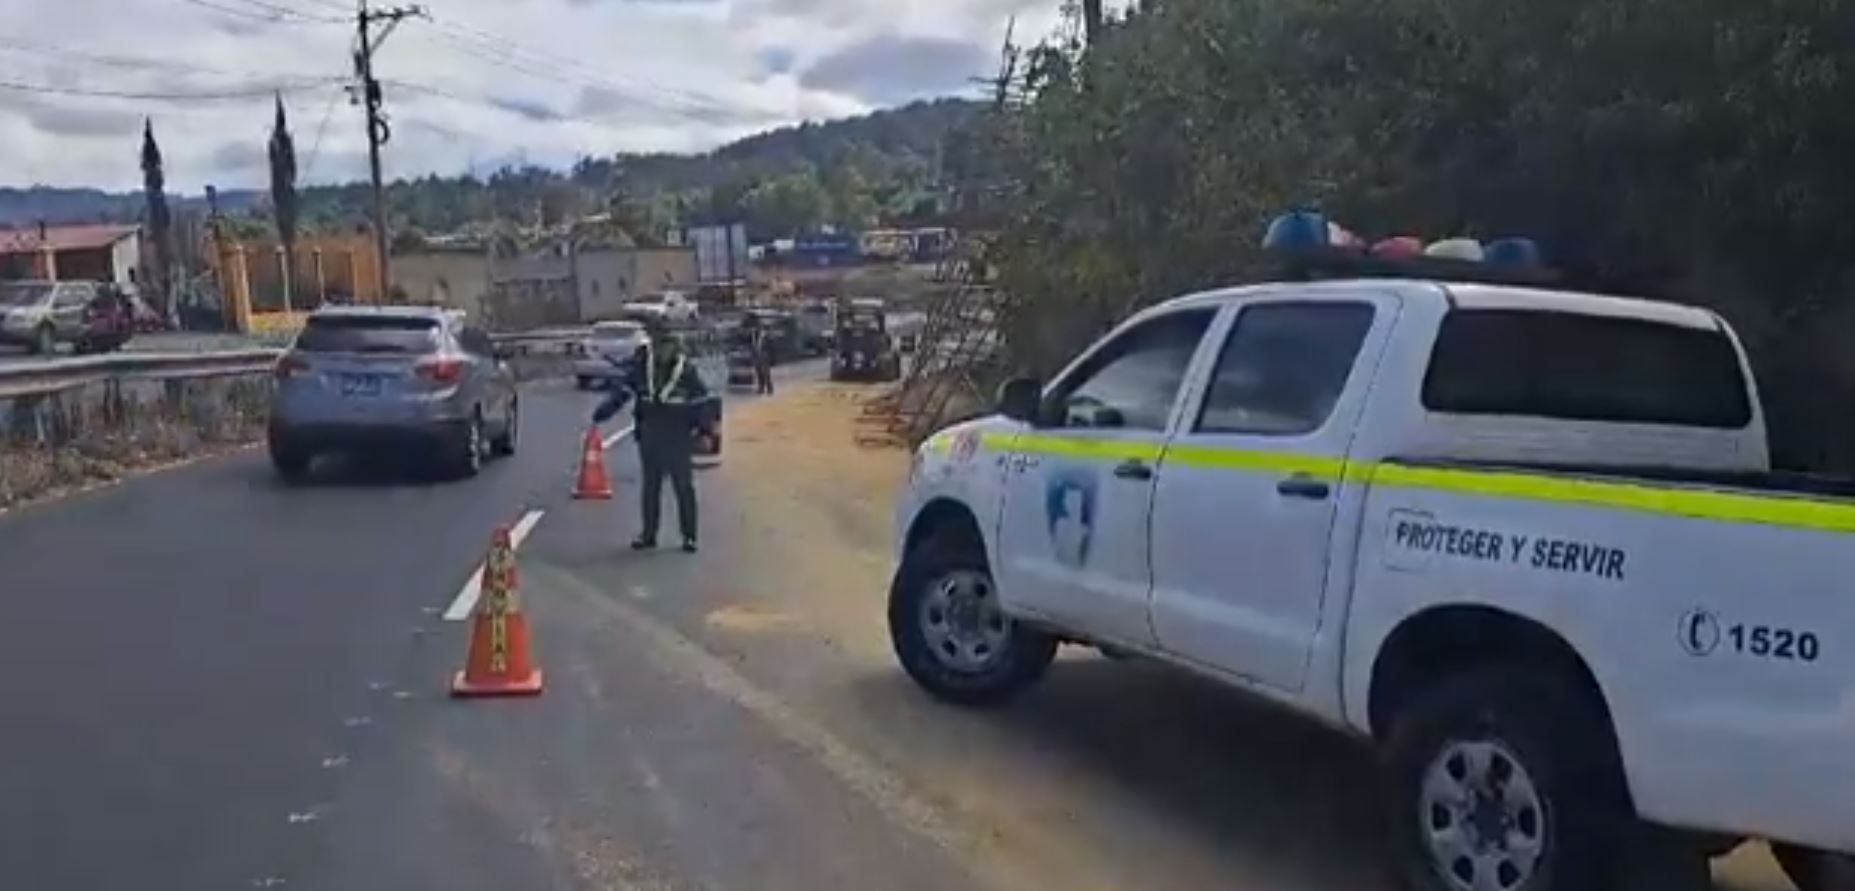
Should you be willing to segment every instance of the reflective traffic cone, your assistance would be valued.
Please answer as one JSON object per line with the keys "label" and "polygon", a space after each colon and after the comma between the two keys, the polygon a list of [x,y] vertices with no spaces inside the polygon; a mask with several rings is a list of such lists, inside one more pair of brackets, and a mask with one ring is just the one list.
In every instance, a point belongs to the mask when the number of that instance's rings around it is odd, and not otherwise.
{"label": "reflective traffic cone", "polygon": [[615,495],[606,469],[603,444],[597,428],[590,426],[585,437],[576,486],[572,496],[577,499],[611,499]]}
{"label": "reflective traffic cone", "polygon": [[499,527],[494,535],[490,551],[484,565],[480,597],[473,613],[471,633],[465,668],[454,676],[451,687],[453,696],[506,696],[539,694],[543,688],[543,675],[532,659],[529,631],[525,618],[520,609],[513,547],[508,527]]}

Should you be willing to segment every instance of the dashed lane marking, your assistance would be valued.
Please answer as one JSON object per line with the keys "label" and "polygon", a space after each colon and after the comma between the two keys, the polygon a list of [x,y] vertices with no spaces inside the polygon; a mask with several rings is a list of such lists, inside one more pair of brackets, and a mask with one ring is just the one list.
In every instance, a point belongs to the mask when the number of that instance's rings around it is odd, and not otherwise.
{"label": "dashed lane marking", "polygon": [[[447,621],[461,621],[469,617],[481,594],[483,568],[480,563],[442,616]],[[531,510],[522,516],[510,532],[511,550],[518,549],[545,514],[543,510]]]}

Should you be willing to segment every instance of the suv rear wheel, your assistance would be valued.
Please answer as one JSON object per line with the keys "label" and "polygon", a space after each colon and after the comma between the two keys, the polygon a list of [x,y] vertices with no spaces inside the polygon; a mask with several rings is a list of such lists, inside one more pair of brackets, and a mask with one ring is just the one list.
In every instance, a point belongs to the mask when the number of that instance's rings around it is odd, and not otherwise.
{"label": "suv rear wheel", "polygon": [[495,454],[501,456],[510,456],[516,453],[518,441],[519,419],[519,402],[512,400],[505,420],[502,433],[494,439],[491,445]]}
{"label": "suv rear wheel", "polygon": [[461,479],[473,477],[481,472],[487,446],[484,431],[484,426],[480,410],[473,412],[469,420],[454,431],[444,446],[447,469],[453,477]]}
{"label": "suv rear wheel", "polygon": [[1454,675],[1415,695],[1394,719],[1385,748],[1393,790],[1388,799],[1399,879],[1412,891],[1583,891],[1608,887],[1617,868],[1618,839],[1635,826],[1613,737],[1601,709],[1575,686],[1549,674],[1509,666],[1489,666]]}
{"label": "suv rear wheel", "polygon": [[1039,679],[1054,658],[1057,643],[1051,636],[1008,617],[1001,609],[993,579],[983,557],[967,548],[931,538],[909,552],[898,569],[891,590],[888,615],[892,644],[902,665],[911,678],[936,697],[961,704],[985,704],[1005,701]]}

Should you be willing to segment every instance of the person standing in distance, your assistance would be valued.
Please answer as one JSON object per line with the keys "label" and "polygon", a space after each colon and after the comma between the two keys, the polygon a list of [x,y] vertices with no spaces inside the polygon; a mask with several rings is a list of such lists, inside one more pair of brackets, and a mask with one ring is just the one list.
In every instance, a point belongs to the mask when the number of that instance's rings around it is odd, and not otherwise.
{"label": "person standing in distance", "polygon": [[662,484],[667,475],[675,495],[683,551],[693,553],[697,550],[698,515],[692,468],[696,434],[706,422],[705,404],[710,398],[709,391],[676,335],[656,330],[626,365],[611,394],[594,410],[593,423],[605,422],[634,400],[635,434],[642,468],[641,502],[642,532],[630,545],[635,550],[655,548],[660,519]]}
{"label": "person standing in distance", "polygon": [[771,351],[772,347],[771,334],[763,324],[755,327],[751,335],[751,349],[756,381],[756,392],[760,395],[772,395],[774,391],[771,373]]}

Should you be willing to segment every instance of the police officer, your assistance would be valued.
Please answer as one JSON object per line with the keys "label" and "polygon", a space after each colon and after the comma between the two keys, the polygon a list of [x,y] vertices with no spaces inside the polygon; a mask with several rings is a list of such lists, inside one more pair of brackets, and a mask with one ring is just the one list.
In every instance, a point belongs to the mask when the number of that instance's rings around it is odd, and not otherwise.
{"label": "police officer", "polygon": [[635,432],[643,473],[641,492],[642,533],[630,544],[636,550],[655,548],[661,510],[661,492],[664,476],[668,476],[675,494],[683,551],[693,553],[697,550],[697,506],[692,473],[692,457],[697,431],[708,423],[710,394],[679,339],[666,332],[656,332],[623,368],[623,374],[611,394],[594,410],[594,423],[600,423],[615,415],[635,398]]}

